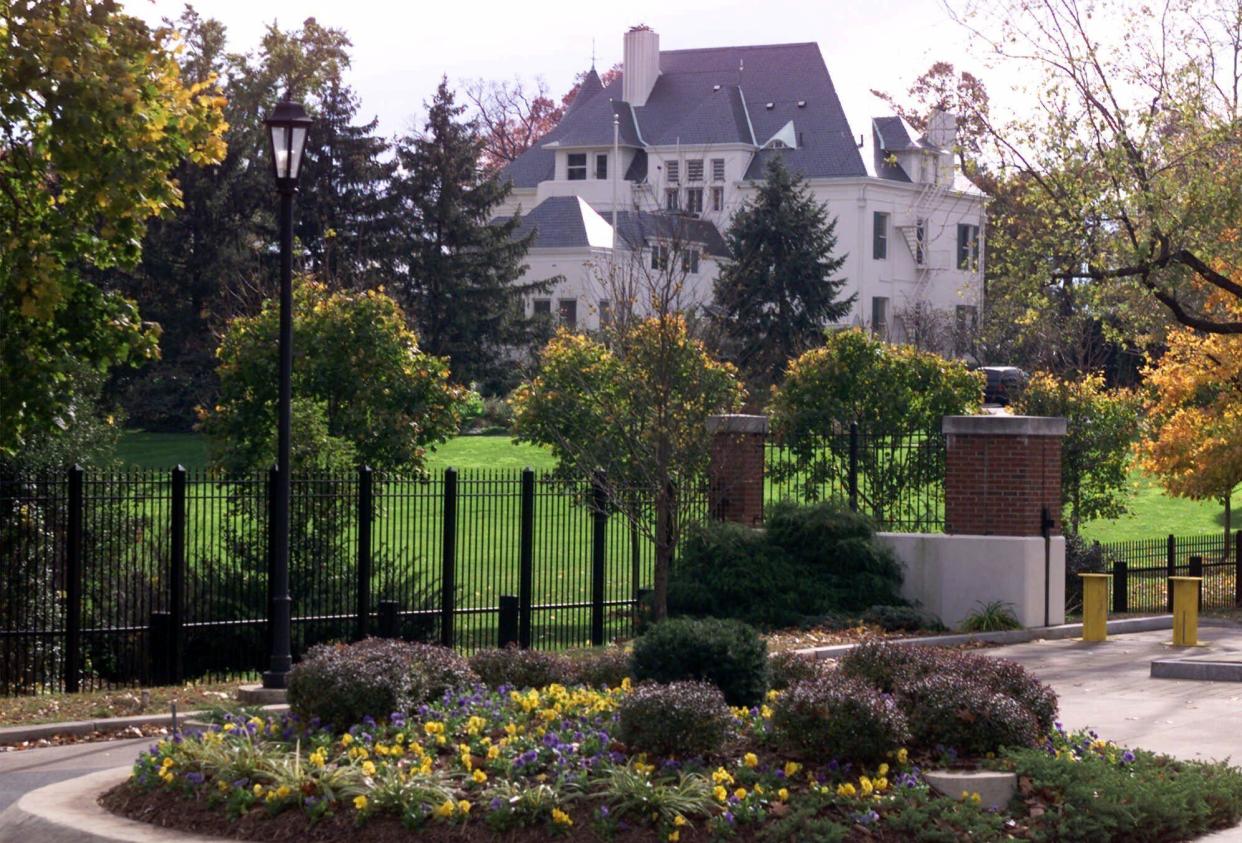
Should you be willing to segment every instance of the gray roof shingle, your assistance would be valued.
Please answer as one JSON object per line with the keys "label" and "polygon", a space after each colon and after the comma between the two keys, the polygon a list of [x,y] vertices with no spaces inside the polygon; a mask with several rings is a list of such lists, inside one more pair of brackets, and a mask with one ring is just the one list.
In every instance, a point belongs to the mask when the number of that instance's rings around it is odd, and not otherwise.
{"label": "gray roof shingle", "polygon": [[553,176],[555,147],[611,145],[613,113],[621,116],[622,142],[630,146],[743,142],[762,144],[792,120],[798,137],[797,148],[759,151],[745,177],[760,179],[769,157],[779,153],[792,171],[810,177],[861,176],[867,173],[817,44],[805,43],[661,51],[661,72],[644,105],[633,109],[621,101],[622,78],[584,99],[580,94],[557,127],[503,171],[519,187],[531,187]]}
{"label": "gray roof shingle", "polygon": [[[709,221],[684,216],[640,211],[622,211],[616,215],[618,223],[617,236],[631,248],[643,246],[653,239],[674,240],[701,244],[709,255],[722,255],[726,253],[726,245],[716,226]],[[581,200],[575,196],[559,196],[546,199],[522,217],[514,238],[521,238],[534,231],[536,236],[532,248],[588,248],[591,244]],[[607,223],[612,224],[613,214],[609,211],[597,212]]]}

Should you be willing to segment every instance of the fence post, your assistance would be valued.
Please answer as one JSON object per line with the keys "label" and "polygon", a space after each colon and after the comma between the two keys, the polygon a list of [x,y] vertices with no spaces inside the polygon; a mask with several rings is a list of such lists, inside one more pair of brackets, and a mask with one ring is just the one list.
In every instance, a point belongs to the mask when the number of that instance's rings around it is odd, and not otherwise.
{"label": "fence post", "polygon": [[500,595],[499,601],[498,646],[502,649],[518,643],[519,609],[519,598],[512,595]]}
{"label": "fence post", "polygon": [[184,613],[185,576],[186,504],[186,469],[179,464],[172,470],[171,483],[171,509],[169,621],[170,627],[168,631],[171,649],[170,680],[179,684],[183,677]]}
{"label": "fence post", "polygon": [[66,640],[64,670],[64,684],[66,692],[73,693],[79,691],[80,658],[82,555],[84,508],[84,469],[79,465],[75,465],[69,470],[68,483],[68,513],[66,559]]}
{"label": "fence post", "polygon": [[1235,533],[1234,561],[1235,575],[1235,605],[1242,608],[1242,529],[1238,529]]}
{"label": "fence post", "polygon": [[1167,607],[1167,611],[1171,613],[1173,610],[1173,598],[1172,577],[1176,576],[1176,538],[1172,533],[1167,537],[1166,546],[1166,563],[1167,577],[1166,581]]}
{"label": "fence post", "polygon": [[591,646],[602,646],[604,642],[605,553],[608,516],[607,509],[608,501],[603,477],[598,473],[593,480],[593,526],[591,592],[592,597],[591,616]]}
{"label": "fence post", "polygon": [[399,618],[400,604],[394,600],[381,600],[378,604],[378,628],[379,636],[385,638],[397,638],[399,630]]}
{"label": "fence post", "polygon": [[1198,589],[1198,606],[1200,613],[1203,608],[1203,556],[1193,555],[1189,557],[1189,576],[1199,578]]}
{"label": "fence post", "polygon": [[172,682],[173,665],[176,659],[175,648],[172,639],[173,626],[171,612],[153,611],[149,616],[147,635],[148,664],[147,669],[148,680],[154,685],[165,685]]}
{"label": "fence post", "polygon": [[1112,580],[1113,590],[1113,613],[1118,614],[1128,613],[1128,564],[1124,561],[1115,561],[1113,567],[1113,576]]}
{"label": "fence post", "polygon": [[356,621],[355,640],[361,640],[367,637],[370,632],[372,561],[373,480],[373,470],[368,466],[359,467],[357,504],[358,510],[356,612]]}
{"label": "fence post", "polygon": [[850,422],[848,487],[849,503],[850,511],[858,512],[858,472],[859,450],[859,427],[857,422]]}
{"label": "fence post", "polygon": [[528,467],[523,470],[521,480],[520,522],[520,565],[518,607],[518,645],[523,649],[531,648],[532,641],[532,601],[533,579],[533,532],[535,476],[533,470]]}
{"label": "fence post", "polygon": [[440,642],[443,646],[451,648],[454,641],[455,577],[457,516],[457,471],[450,467],[444,471],[441,591],[441,617]]}

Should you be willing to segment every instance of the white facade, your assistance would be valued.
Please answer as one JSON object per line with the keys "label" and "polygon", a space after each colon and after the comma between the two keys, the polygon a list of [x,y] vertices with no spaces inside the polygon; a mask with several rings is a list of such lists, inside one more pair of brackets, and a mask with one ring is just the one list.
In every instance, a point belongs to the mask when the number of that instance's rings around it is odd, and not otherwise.
{"label": "white facade", "polygon": [[[842,294],[857,296],[846,323],[870,327],[897,341],[916,341],[928,326],[913,322],[937,313],[941,330],[972,329],[982,304],[982,272],[985,253],[985,197],[958,172],[951,149],[954,131],[952,115],[935,115],[926,136],[897,152],[876,154],[879,133],[868,123],[859,152],[866,165],[867,175],[809,178],[807,182],[813,194],[837,221],[838,254],[847,258],[839,274],[847,280]],[[734,212],[755,193],[757,183],[744,177],[760,149],[797,145],[802,131],[793,129],[796,118],[769,138],[756,138],[756,143],[646,145],[642,151],[633,146],[560,147],[556,142],[553,175],[534,186],[516,187],[498,214],[528,213],[550,197],[578,196],[605,216],[614,206],[621,211],[666,212],[673,192],[680,211],[714,223],[723,235]],[[545,298],[576,301],[577,326],[588,329],[598,328],[599,273],[591,266],[609,258],[607,248],[545,249],[536,245],[529,255],[529,279],[561,274],[565,279]],[[687,279],[688,298],[701,305],[710,303],[718,262],[705,255],[696,274]],[[654,33],[645,32],[636,40],[643,49],[642,96],[652,89],[650,47]],[[624,178],[636,156],[644,151],[647,157],[645,178],[633,182]],[[570,155],[586,155],[586,177],[571,178]],[[876,168],[886,155],[906,176],[893,177],[894,167]],[[884,236],[876,237],[877,222]]]}

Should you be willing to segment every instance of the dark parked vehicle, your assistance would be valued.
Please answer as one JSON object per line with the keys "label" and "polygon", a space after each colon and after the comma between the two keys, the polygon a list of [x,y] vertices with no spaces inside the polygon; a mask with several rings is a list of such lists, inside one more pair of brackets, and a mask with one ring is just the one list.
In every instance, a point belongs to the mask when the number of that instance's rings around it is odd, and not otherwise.
{"label": "dark parked vehicle", "polygon": [[1016,367],[1008,366],[986,366],[979,369],[986,374],[986,381],[984,403],[989,404],[1009,405],[1020,393],[1025,387],[1029,380],[1029,375],[1024,371]]}

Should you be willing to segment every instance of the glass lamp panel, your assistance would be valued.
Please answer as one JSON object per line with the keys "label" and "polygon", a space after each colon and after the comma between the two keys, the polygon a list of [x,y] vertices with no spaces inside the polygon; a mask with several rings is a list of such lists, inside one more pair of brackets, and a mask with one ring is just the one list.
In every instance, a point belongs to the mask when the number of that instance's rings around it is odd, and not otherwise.
{"label": "glass lamp panel", "polygon": [[298,178],[303,153],[304,145],[307,133],[307,128],[302,126],[292,127],[291,166],[288,175],[289,178]]}
{"label": "glass lamp panel", "polygon": [[289,127],[275,125],[270,127],[273,165],[276,178],[289,178],[288,170],[289,166],[289,143],[288,139]]}

